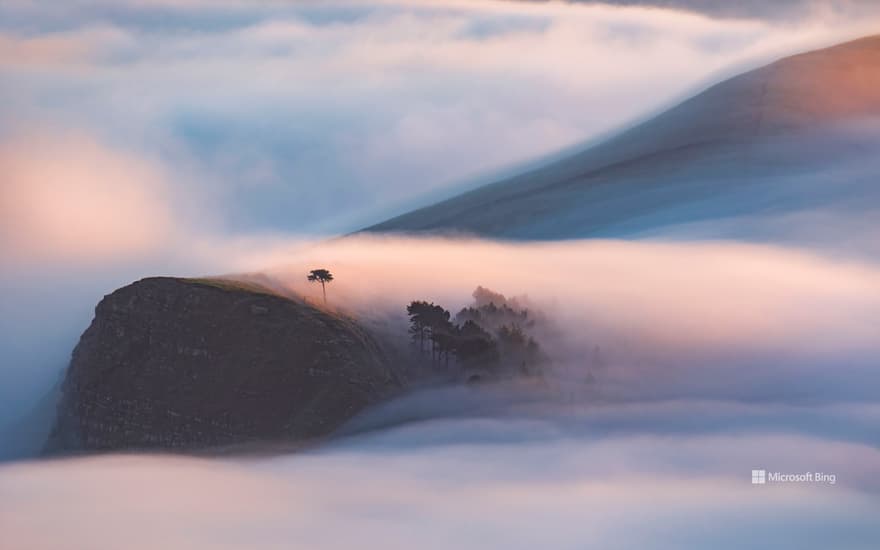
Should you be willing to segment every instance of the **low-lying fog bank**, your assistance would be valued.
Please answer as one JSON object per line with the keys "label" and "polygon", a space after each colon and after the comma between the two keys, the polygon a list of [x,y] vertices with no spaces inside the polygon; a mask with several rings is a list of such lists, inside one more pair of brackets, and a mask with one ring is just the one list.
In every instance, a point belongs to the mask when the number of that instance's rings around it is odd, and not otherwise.
{"label": "low-lying fog bank", "polygon": [[[456,311],[472,302],[472,291],[479,285],[504,293],[547,318],[536,336],[553,363],[544,380],[568,401],[695,398],[796,403],[876,402],[880,389],[877,359],[880,346],[880,269],[874,263],[828,257],[802,250],[727,242],[680,243],[662,242],[580,241],[523,244],[461,239],[354,237],[325,242],[284,242],[192,247],[194,260],[181,270],[206,270],[265,273],[280,285],[320,305],[320,287],[305,280],[309,269],[326,266],[336,275],[327,288],[329,306],[354,315],[385,336],[407,345],[406,305],[413,300],[429,300]],[[108,287],[91,297],[85,291],[71,296],[45,295],[59,311],[43,321],[39,346],[31,346],[34,358],[27,356],[25,347],[3,367],[3,379],[26,389],[41,384],[42,392],[31,391],[33,405],[49,393],[65,362],[58,360],[56,375],[32,367],[40,353],[64,358],[73,346],[70,336],[88,326],[87,314],[77,328],[69,311],[88,311]],[[48,305],[38,300],[29,314],[34,317]],[[66,335],[53,340],[53,332]]]}
{"label": "low-lying fog bank", "polygon": [[538,327],[540,343],[554,365],[548,381],[576,400],[581,392],[606,399],[707,398],[801,402],[874,401],[880,394],[880,374],[876,359],[880,350],[880,271],[875,264],[824,257],[806,251],[728,242],[686,243],[600,241],[524,244],[462,240],[355,237],[284,255],[291,260],[267,273],[291,289],[317,301],[319,295],[302,276],[309,266],[331,266],[337,279],[327,287],[330,305],[372,321],[389,335],[407,339],[404,306],[418,298],[443,304],[453,311],[470,304],[472,291],[478,284],[512,297],[548,319]]}
{"label": "low-lying fog bank", "polygon": [[[503,406],[484,389],[461,388],[419,401],[441,401],[447,406],[493,398],[496,405],[476,414],[459,411],[456,418],[434,419],[347,439],[307,454],[255,460],[210,460],[154,456],[110,456],[6,466],[0,470],[0,522],[6,543],[15,547],[88,549],[180,547],[193,548],[488,548],[682,548],[867,549],[880,538],[876,517],[880,509],[880,453],[876,446],[876,427],[880,412],[876,406],[795,407],[704,401],[682,401],[623,405]],[[752,485],[751,469],[788,474],[811,473],[812,481]]]}
{"label": "low-lying fog bank", "polygon": [[[880,346],[880,270],[876,264],[831,258],[800,250],[722,242],[686,243],[594,241],[518,244],[466,240],[357,237],[328,242],[218,250],[228,271],[265,273],[277,283],[319,304],[321,288],[306,281],[307,270],[326,266],[336,277],[327,287],[329,307],[356,315],[386,336],[407,341],[405,305],[414,300],[431,300],[455,311],[469,303],[478,284],[502,293],[546,317],[538,338],[551,360],[541,379],[415,392],[356,417],[336,441],[309,453],[271,458],[203,459],[161,456],[111,456],[12,464],[0,468],[0,528],[13,546],[83,548],[227,547],[276,548],[418,547],[689,548],[869,548],[879,539],[880,479],[878,354]],[[783,474],[811,474],[813,481],[752,483],[752,469]]]}

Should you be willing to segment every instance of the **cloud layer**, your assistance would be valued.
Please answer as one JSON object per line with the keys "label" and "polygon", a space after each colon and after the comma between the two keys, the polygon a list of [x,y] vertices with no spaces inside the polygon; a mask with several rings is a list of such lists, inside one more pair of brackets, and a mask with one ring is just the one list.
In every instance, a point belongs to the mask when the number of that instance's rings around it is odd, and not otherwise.
{"label": "cloud layer", "polygon": [[[6,541],[35,548],[149,548],[185,545],[189,548],[348,548],[355,546],[394,548],[525,548],[650,548],[654,549],[771,547],[780,549],[869,548],[878,538],[878,450],[872,445],[801,434],[796,421],[785,420],[768,432],[766,418],[781,418],[779,411],[767,410],[754,417],[755,407],[738,406],[734,414],[748,419],[730,433],[707,434],[692,430],[676,434],[653,431],[642,421],[632,427],[633,411],[618,407],[596,407],[573,414],[521,414],[502,417],[473,416],[394,429],[295,457],[237,461],[138,456],[101,457],[0,468],[0,515]],[[750,485],[752,468],[795,473],[835,474],[835,482]],[[876,422],[877,411],[851,410],[819,417],[850,422]],[[668,405],[645,406],[641,413],[673,426],[682,422]],[[684,402],[678,408],[707,422],[719,421],[719,406],[698,408]],[[604,431],[587,434],[572,427],[595,424],[597,415],[605,422]]]}
{"label": "cloud layer", "polygon": [[164,164],[175,187],[195,188],[198,196],[210,196],[218,218],[234,231],[273,230],[322,231],[356,227],[431,197],[451,193],[450,184],[460,184],[591,138],[661,107],[714,75],[727,74],[782,54],[865,34],[873,21],[804,11],[785,27],[759,20],[717,20],[686,12],[593,4],[493,2],[337,2],[325,4],[221,2],[112,3],[93,0],[47,11],[30,2],[10,2],[0,8],[0,72],[5,80],[0,120],[16,128],[38,127],[114,145]]}
{"label": "cloud layer", "polygon": [[[562,0],[575,4],[602,3],[623,6],[644,6],[691,11],[715,17],[725,17],[755,19],[765,19],[773,21],[795,21],[806,16],[821,16],[846,15],[854,17],[880,13],[880,9],[870,0],[776,0],[770,3],[763,0],[742,0],[735,2],[723,0]],[[534,0],[520,0],[527,2]]]}
{"label": "cloud layer", "polygon": [[172,201],[166,177],[156,168],[135,155],[112,151],[86,137],[71,135],[60,137],[21,136],[0,143],[0,169],[4,176],[4,185],[0,190],[0,252],[10,262],[102,262],[138,258],[154,254],[169,244],[176,222],[170,209]]}
{"label": "cloud layer", "polygon": [[608,398],[715,397],[746,400],[825,401],[877,399],[875,388],[880,277],[875,264],[833,259],[798,250],[733,243],[631,243],[615,241],[574,241],[562,243],[513,244],[460,240],[428,240],[361,237],[308,247],[279,249],[248,261],[263,265],[284,262],[270,273],[285,285],[307,296],[315,294],[302,274],[317,266],[329,266],[337,277],[329,290],[331,302],[366,319],[380,317],[405,335],[404,305],[415,299],[433,300],[455,311],[469,302],[471,290],[481,285],[509,295],[526,295],[535,308],[547,312],[557,325],[556,332],[545,336],[559,368],[560,384],[571,391],[593,396],[595,389],[585,382],[592,378]]}
{"label": "cloud layer", "polygon": [[[100,295],[146,274],[192,275],[266,270],[282,284],[309,297],[304,272],[320,265],[334,270],[330,301],[403,335],[403,305],[418,297],[460,308],[478,283],[508,294],[525,294],[557,324],[542,340],[553,353],[554,367],[542,388],[455,389],[406,397],[357,420],[348,439],[309,455],[252,461],[116,457],[0,466],[0,530],[13,545],[37,547],[344,547],[376,541],[386,547],[681,547],[868,548],[880,538],[877,528],[877,375],[880,268],[872,261],[845,261],[806,250],[745,244],[598,241],[524,245],[475,241],[356,238],[328,243],[290,238],[290,231],[324,232],[372,221],[427,193],[451,194],[448,184],[586,140],[664,104],[707,78],[781,54],[860,35],[876,21],[851,19],[851,12],[790,12],[783,26],[761,18],[718,20],[677,11],[563,3],[451,2],[298,3],[186,0],[109,2],[79,0],[49,9],[35,2],[13,0],[0,5],[0,168],[0,244],[5,260],[0,278],[0,421],[16,424],[55,384]],[[837,484],[750,487],[748,472],[753,468],[835,473]],[[2,434],[1,450],[37,449],[48,420],[30,418],[27,442]]]}

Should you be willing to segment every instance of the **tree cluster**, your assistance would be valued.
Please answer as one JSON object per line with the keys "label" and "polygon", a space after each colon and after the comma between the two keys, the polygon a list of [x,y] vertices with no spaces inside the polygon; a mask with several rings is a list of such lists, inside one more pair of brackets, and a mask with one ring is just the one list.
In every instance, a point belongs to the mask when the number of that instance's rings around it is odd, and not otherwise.
{"label": "tree cluster", "polygon": [[[422,354],[429,355],[434,363],[442,362],[448,367],[452,357],[462,367],[479,367],[491,369],[507,368],[525,373],[531,373],[540,362],[542,355],[539,343],[526,332],[534,326],[534,321],[527,310],[511,307],[502,295],[480,288],[474,293],[476,305],[464,308],[453,318],[449,311],[439,305],[424,301],[412,301],[407,308],[410,324],[409,332],[414,344]],[[480,297],[490,295],[495,299],[481,303]]]}
{"label": "tree cluster", "polygon": [[441,306],[424,301],[413,301],[407,308],[407,313],[410,319],[410,335],[421,353],[430,354],[433,361],[444,361],[448,366],[451,356],[464,363],[478,360],[482,362],[491,363],[496,361],[497,347],[490,334],[474,322],[466,322],[460,325],[452,322],[450,312]]}

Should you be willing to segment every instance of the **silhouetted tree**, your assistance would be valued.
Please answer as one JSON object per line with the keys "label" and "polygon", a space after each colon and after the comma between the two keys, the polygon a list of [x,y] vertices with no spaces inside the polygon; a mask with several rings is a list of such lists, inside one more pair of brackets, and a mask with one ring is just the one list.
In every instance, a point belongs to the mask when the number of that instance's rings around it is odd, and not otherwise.
{"label": "silhouetted tree", "polygon": [[319,282],[322,287],[323,299],[326,306],[326,290],[325,285],[334,279],[332,274],[326,269],[319,269],[311,270],[307,278],[309,282]]}
{"label": "silhouetted tree", "polygon": [[476,307],[466,307],[459,311],[455,318],[457,323],[462,324],[468,321],[472,321],[478,324],[482,324],[483,320],[482,316],[481,309]]}
{"label": "silhouetted tree", "polygon": [[460,361],[465,364],[474,363],[480,363],[486,366],[491,366],[497,364],[499,360],[499,356],[497,344],[490,334],[477,324],[469,319],[459,328],[457,342],[455,348],[456,354]]}
{"label": "silhouetted tree", "polygon": [[430,335],[429,317],[434,304],[423,301],[413,301],[407,307],[407,313],[410,319],[410,327],[409,331],[412,336],[413,341],[419,342],[419,351],[423,353],[425,350],[425,339]]}
{"label": "silhouetted tree", "polygon": [[520,327],[517,325],[502,325],[498,331],[498,339],[501,344],[513,348],[524,348],[527,343],[527,337]]}
{"label": "silhouetted tree", "polygon": [[502,325],[514,325],[529,328],[534,325],[534,320],[530,317],[528,309],[515,309],[506,304],[496,305],[493,301],[479,306],[463,308],[455,317],[456,322],[460,324],[470,320],[491,331],[498,331]]}
{"label": "silhouetted tree", "polygon": [[459,328],[449,321],[450,314],[446,309],[436,313],[435,324],[432,328],[432,340],[436,348],[438,356],[437,359],[444,359],[447,368],[449,364],[450,353],[453,353],[457,345]]}
{"label": "silhouetted tree", "polygon": [[520,308],[516,301],[508,301],[504,296],[479,286],[474,293],[476,305],[462,309],[455,317],[455,322],[450,320],[450,312],[439,305],[423,301],[412,301],[407,308],[411,326],[409,331],[414,342],[418,342],[420,352],[425,353],[425,340],[430,341],[430,350],[432,361],[444,361],[448,369],[451,355],[463,366],[492,368],[503,365],[507,369],[516,369],[525,374],[534,374],[533,367],[539,366],[545,358],[539,344],[525,331],[535,324],[528,311]]}
{"label": "silhouetted tree", "polygon": [[407,307],[407,313],[410,319],[410,327],[409,332],[414,342],[418,342],[420,352],[425,353],[425,341],[430,341],[432,360],[445,359],[448,365],[449,355],[454,347],[456,328],[450,321],[451,314],[441,306],[424,301],[413,301]]}
{"label": "silhouetted tree", "polygon": [[479,285],[472,294],[477,308],[490,304],[494,304],[498,306],[507,305],[507,298],[502,294],[493,291]]}
{"label": "silhouetted tree", "polygon": [[540,347],[536,341],[525,333],[517,324],[512,325],[502,325],[497,332],[497,336],[500,350],[506,364],[517,365],[523,374],[529,374],[531,368],[539,362],[541,357],[541,352]]}
{"label": "silhouetted tree", "polygon": [[436,359],[438,353],[442,353],[442,347],[445,340],[451,329],[450,316],[450,312],[438,305],[431,304],[431,308],[427,312],[426,322],[429,328],[429,336],[431,343],[432,359]]}

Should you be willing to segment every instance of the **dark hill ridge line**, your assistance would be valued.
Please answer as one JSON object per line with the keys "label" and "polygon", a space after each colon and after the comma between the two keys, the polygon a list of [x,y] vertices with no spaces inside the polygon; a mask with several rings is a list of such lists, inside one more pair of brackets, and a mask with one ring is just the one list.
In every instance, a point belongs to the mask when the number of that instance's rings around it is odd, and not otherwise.
{"label": "dark hill ridge line", "polygon": [[[237,291],[258,294],[262,294],[275,296],[286,299],[293,299],[289,296],[286,296],[271,288],[258,283],[223,277],[206,277],[204,278],[169,278],[177,281],[190,284],[210,287],[228,291]],[[151,277],[143,279],[143,281],[154,279],[163,279],[163,277]]]}
{"label": "dark hill ridge line", "polygon": [[362,409],[399,391],[402,385],[379,342],[353,320],[330,314],[280,295],[257,284],[211,279],[156,278],[146,278],[106,295],[95,309],[95,318],[76,346],[64,382],[55,425],[46,448],[49,453],[125,450],[193,450],[261,442],[290,443],[324,437]]}
{"label": "dark hill ridge line", "polygon": [[[720,185],[767,174],[768,169],[793,166],[798,142],[816,138],[838,124],[864,117],[880,116],[880,36],[873,36],[825,49],[791,56],[713,86],[673,108],[598,145],[536,169],[473,190],[366,228],[365,232],[421,232],[460,233],[517,238],[565,238],[591,236],[613,227],[615,223],[711,196]],[[837,152],[833,149],[809,155],[806,161],[818,165],[836,160]],[[685,192],[681,198],[654,200],[650,194],[669,195],[665,191],[651,188],[663,186],[673,189],[680,184]],[[702,182],[714,183],[713,189],[701,189],[695,196],[691,188]],[[611,205],[622,207],[611,215],[605,200],[618,192]],[[558,218],[566,222],[563,227],[547,228]],[[637,199],[641,192],[648,192],[646,205]],[[682,178],[675,174],[694,168],[695,172]],[[811,142],[804,145],[812,154],[817,147]],[[790,147],[781,155],[772,149]],[[849,143],[838,147],[858,149]]]}

